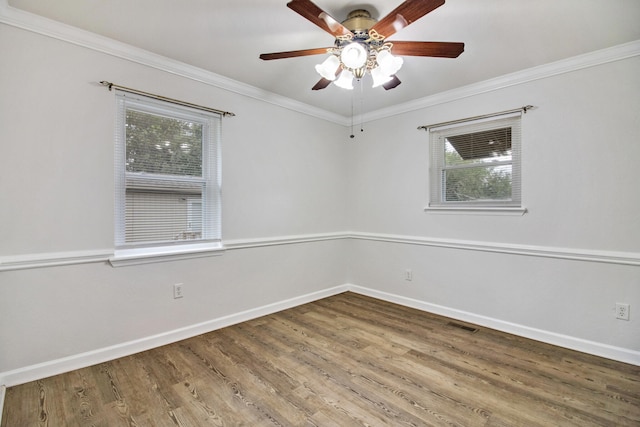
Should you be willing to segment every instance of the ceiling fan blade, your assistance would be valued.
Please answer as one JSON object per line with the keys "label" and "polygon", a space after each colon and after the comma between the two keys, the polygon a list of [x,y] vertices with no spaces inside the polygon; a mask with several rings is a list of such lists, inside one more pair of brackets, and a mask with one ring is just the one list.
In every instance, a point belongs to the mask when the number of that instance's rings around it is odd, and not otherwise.
{"label": "ceiling fan blade", "polygon": [[393,75],[391,80],[383,85],[383,86],[385,90],[389,90],[394,88],[398,86],[398,85],[402,83],[396,75]]}
{"label": "ceiling fan blade", "polygon": [[406,0],[395,9],[375,24],[372,29],[386,38],[409,25],[413,22],[427,14],[445,3],[445,0]]}
{"label": "ceiling fan blade", "polygon": [[425,56],[432,57],[455,58],[459,56],[464,50],[464,43],[454,42],[432,42],[410,41],[393,41],[391,50],[394,55],[407,56]]}
{"label": "ceiling fan blade", "polygon": [[306,56],[322,54],[326,54],[331,48],[327,47],[325,48],[318,48],[308,49],[293,51],[288,51],[262,54],[258,57],[263,60],[270,60],[288,58]]}
{"label": "ceiling fan blade", "polygon": [[314,24],[336,37],[342,35],[352,34],[349,30],[340,23],[309,0],[292,0],[286,5],[291,9]]}
{"label": "ceiling fan blade", "polygon": [[319,90],[324,89],[331,84],[332,81],[325,78],[321,78],[312,88],[312,90]]}

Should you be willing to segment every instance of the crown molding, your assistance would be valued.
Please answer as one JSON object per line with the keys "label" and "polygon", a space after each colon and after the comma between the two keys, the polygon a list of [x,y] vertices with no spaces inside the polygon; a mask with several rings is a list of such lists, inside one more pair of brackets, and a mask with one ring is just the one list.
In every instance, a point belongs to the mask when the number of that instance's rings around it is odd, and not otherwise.
{"label": "crown molding", "polygon": [[9,6],[7,0],[0,0],[0,22],[12,26],[83,47],[119,58],[206,84],[215,87],[301,113],[344,126],[349,126],[350,118],[288,98],[241,82],[206,70],[160,55],[75,27]]}
{"label": "crown molding", "polygon": [[376,110],[362,116],[363,123],[390,117],[441,104],[521,84],[612,62],[634,57],[640,55],[640,39],[631,42],[545,64],[454,89],[404,103],[395,105],[388,108]]}
{"label": "crown molding", "polygon": [[[344,116],[319,108],[195,67],[112,39],[11,7],[6,0],[0,0],[0,22],[9,25],[61,40],[133,62],[193,80],[225,90],[344,126],[351,126],[351,117]],[[582,69],[620,60],[640,55],[640,40],[631,42],[519,71],[400,104],[370,112],[358,117],[357,121],[368,122],[378,120],[493,91]]]}

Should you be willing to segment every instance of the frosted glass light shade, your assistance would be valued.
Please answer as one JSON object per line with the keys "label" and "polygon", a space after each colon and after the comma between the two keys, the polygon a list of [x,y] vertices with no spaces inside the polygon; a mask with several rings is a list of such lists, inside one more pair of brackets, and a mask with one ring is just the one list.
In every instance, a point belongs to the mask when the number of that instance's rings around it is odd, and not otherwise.
{"label": "frosted glass light shade", "polygon": [[382,72],[388,76],[394,75],[399,71],[403,64],[403,58],[393,56],[388,50],[381,50],[377,55],[376,59],[379,66]]}
{"label": "frosted glass light shade", "polygon": [[351,90],[353,89],[353,73],[348,70],[344,69],[341,73],[337,80],[333,83],[337,86],[344,89]]}
{"label": "frosted glass light shade", "polygon": [[392,76],[390,75],[385,74],[381,67],[377,67],[372,70],[371,71],[371,75],[373,80],[373,84],[372,87],[377,87],[384,84],[392,79]]}
{"label": "frosted glass light shade", "polygon": [[353,42],[343,48],[341,53],[340,58],[343,64],[347,67],[351,69],[358,69],[363,67],[367,63],[368,55],[367,49],[361,44],[357,42]]}
{"label": "frosted glass light shade", "polygon": [[340,64],[338,57],[334,55],[330,55],[327,59],[320,64],[315,66],[316,71],[324,78],[328,80],[332,81],[336,79],[336,72]]}

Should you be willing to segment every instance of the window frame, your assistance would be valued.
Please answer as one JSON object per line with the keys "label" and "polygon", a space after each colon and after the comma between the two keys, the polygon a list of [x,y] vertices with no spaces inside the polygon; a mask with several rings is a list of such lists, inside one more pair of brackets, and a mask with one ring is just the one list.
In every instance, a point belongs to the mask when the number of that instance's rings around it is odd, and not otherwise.
{"label": "window frame", "polygon": [[[113,266],[117,266],[214,255],[221,254],[224,249],[222,244],[221,229],[221,115],[138,94],[116,90],[115,162],[114,167],[115,187],[114,254],[109,261]],[[126,172],[126,114],[129,109],[146,113],[195,122],[203,126],[201,177],[180,176],[131,172]],[[127,182],[132,183],[137,181],[156,182],[171,189],[171,183],[181,183],[199,185],[204,189],[200,196],[187,198],[187,216],[194,215],[191,211],[194,199],[202,203],[202,232],[200,238],[174,241],[126,242],[126,225]]]}
{"label": "window frame", "polygon": [[[527,212],[522,203],[522,192],[521,149],[522,145],[521,128],[522,112],[511,112],[507,114],[498,114],[487,117],[459,120],[427,128],[429,135],[429,202],[424,211],[436,213],[469,213],[521,215]],[[512,196],[509,200],[487,199],[479,201],[445,201],[445,170],[451,170],[483,167],[479,165],[468,165],[446,166],[445,156],[446,138],[455,136],[471,134],[501,128],[511,128],[511,160],[498,161],[487,163],[487,167],[511,165],[511,186]]]}

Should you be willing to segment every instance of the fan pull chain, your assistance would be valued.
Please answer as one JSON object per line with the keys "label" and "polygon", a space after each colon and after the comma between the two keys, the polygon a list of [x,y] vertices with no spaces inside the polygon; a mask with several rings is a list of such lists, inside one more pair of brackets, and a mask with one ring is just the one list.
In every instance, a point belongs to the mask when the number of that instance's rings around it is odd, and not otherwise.
{"label": "fan pull chain", "polygon": [[364,92],[362,79],[360,79],[360,133],[364,132],[363,125],[364,104]]}
{"label": "fan pull chain", "polygon": [[[364,132],[363,125],[364,98],[364,92],[362,79],[358,79],[357,82],[360,86],[360,132]],[[355,138],[354,129],[355,125],[354,123],[355,103],[355,99],[354,101],[356,91],[354,90],[351,97],[351,132],[350,137],[351,139]]]}
{"label": "fan pull chain", "polygon": [[352,90],[351,97],[351,132],[350,137],[351,139],[355,138],[354,131],[354,93]]}

